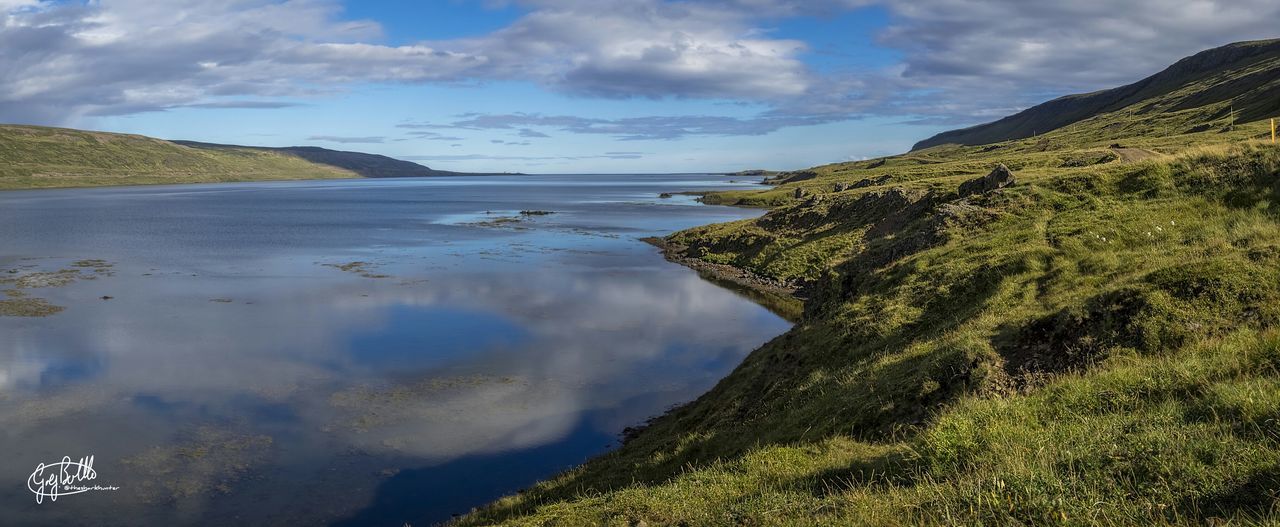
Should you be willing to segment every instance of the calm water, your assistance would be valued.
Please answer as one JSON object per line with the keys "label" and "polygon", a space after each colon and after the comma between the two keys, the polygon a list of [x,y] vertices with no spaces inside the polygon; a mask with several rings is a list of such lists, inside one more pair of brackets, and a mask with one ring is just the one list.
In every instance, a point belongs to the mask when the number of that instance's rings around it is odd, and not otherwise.
{"label": "calm water", "polygon": [[[618,432],[710,388],[749,352],[789,326],[770,312],[665,260],[639,238],[702,224],[751,217],[754,211],[700,205],[685,197],[658,199],[659,192],[740,187],[719,176],[535,176],[240,184],[0,192],[0,281],[0,289],[66,308],[53,316],[0,318],[0,524],[141,524],[228,523],[424,525],[441,521],[617,446]],[[119,487],[37,502],[27,483],[38,464],[92,455],[97,478],[82,484]],[[510,222],[522,209],[557,212]]]}

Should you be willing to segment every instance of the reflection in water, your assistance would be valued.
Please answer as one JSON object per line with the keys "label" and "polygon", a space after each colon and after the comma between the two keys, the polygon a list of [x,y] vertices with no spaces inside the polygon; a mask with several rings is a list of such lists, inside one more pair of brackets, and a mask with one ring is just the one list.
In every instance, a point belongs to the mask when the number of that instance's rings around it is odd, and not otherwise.
{"label": "reflection in water", "polygon": [[[422,181],[272,184],[0,193],[0,224],[8,225],[0,271],[54,271],[79,258],[103,258],[113,265],[100,279],[22,290],[68,309],[48,318],[0,317],[0,430],[0,479],[0,516],[18,523],[125,524],[219,522],[428,524],[507,493],[610,448],[619,430],[704,392],[754,348],[787,328],[784,320],[667,262],[637,238],[698,224],[747,217],[751,212],[656,199],[657,191],[715,187],[718,180],[647,176],[618,181],[608,178],[463,178]],[[121,490],[68,496],[39,505],[21,485],[38,463],[63,457],[95,456],[99,482]],[[508,225],[459,225],[456,218],[534,208],[558,212]]]}

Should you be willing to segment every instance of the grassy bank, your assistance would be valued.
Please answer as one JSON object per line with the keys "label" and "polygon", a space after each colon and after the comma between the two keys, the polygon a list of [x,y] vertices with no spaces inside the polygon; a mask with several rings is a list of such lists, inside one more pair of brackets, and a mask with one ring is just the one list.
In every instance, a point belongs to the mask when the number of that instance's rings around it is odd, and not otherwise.
{"label": "grassy bank", "polygon": [[[712,202],[773,205],[763,218],[691,229],[669,237],[685,257],[741,269],[812,292],[799,325],[758,350],[709,393],[661,418],[619,450],[469,515],[459,525],[539,525],[1104,524],[1203,524],[1220,518],[1245,523],[1275,521],[1280,475],[1280,181],[1280,148],[1257,139],[1267,131],[1262,124],[1167,135],[1160,130],[1191,128],[1217,110],[1203,109],[1160,115],[1108,114],[1039,137],[984,146],[944,146],[882,159],[825,166],[765,192],[716,194]],[[960,188],[1004,163],[1017,180],[1003,188],[960,195]]]}
{"label": "grassy bank", "polygon": [[17,189],[130,185],[357,178],[431,177],[437,176],[484,175],[435,170],[419,164],[375,154],[332,150],[315,147],[257,147],[165,140],[136,135],[31,126],[0,125],[0,190]]}
{"label": "grassy bank", "polygon": [[143,136],[27,126],[0,126],[0,189],[75,187],[114,185],[198,183],[240,181],[322,179],[359,177],[355,172],[311,162],[295,156],[263,150],[230,148],[217,150],[194,148]]}

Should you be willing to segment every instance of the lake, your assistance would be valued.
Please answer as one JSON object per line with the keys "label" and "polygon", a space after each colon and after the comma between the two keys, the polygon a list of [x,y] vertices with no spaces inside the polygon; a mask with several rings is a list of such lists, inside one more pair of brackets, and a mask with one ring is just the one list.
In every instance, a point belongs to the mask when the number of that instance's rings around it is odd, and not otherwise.
{"label": "lake", "polygon": [[[785,319],[670,262],[639,239],[702,224],[755,217],[760,211],[700,205],[689,196],[659,197],[662,192],[751,188],[715,175],[605,176],[508,176],[258,183],[0,192],[0,313],[0,337],[0,524],[85,525],[261,524],[430,525],[527,486],[617,446],[620,431],[707,391],[755,348],[790,328]],[[42,481],[60,467],[48,466],[33,480],[37,465],[57,463],[67,456],[74,462],[91,455],[94,478],[75,482],[101,489],[37,500]]]}

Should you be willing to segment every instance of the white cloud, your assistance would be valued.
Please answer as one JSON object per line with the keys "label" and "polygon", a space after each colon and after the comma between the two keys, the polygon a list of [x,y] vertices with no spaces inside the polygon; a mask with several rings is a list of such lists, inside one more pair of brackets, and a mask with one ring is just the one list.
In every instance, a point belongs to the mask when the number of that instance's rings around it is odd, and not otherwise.
{"label": "white cloud", "polygon": [[382,31],[376,22],[341,20],[341,5],[333,0],[243,0],[195,1],[103,0],[84,5],[3,2],[6,15],[0,27],[0,111],[0,120],[50,123],[69,122],[82,115],[122,114],[215,102],[221,97],[297,97],[358,82],[451,82],[500,79],[532,81],[563,92],[608,97],[703,97],[763,100],[801,95],[808,87],[808,73],[796,55],[805,48],[802,42],[759,37],[745,12],[722,5],[672,4],[651,0],[598,4],[548,3],[507,27],[482,37],[396,46],[377,44]]}
{"label": "white cloud", "polygon": [[25,8],[37,7],[42,3],[38,0],[0,0],[0,13],[6,13]]}
{"label": "white cloud", "polygon": [[[377,22],[345,19],[338,0],[100,0],[86,4],[0,0],[0,111],[0,120],[52,124],[73,122],[78,116],[124,114],[178,107],[270,107],[363,82],[446,83],[504,80],[530,81],[563,93],[595,97],[683,97],[752,101],[773,109],[754,118],[734,119],[694,116],[695,132],[683,132],[690,119],[638,118],[622,123],[597,123],[574,133],[605,133],[625,138],[767,133],[778,128],[846,120],[869,114],[905,115],[935,122],[969,122],[996,117],[1057,94],[1102,88],[1136,80],[1196,51],[1234,41],[1275,36],[1274,21],[1280,19],[1280,4],[1270,0],[1136,0],[1122,4],[1099,0],[1048,3],[1009,0],[517,0],[529,12],[506,27],[477,37],[387,46]],[[881,44],[902,51],[902,62],[882,71],[815,72],[804,64],[805,41],[775,37],[764,28],[779,18],[822,15],[876,4],[891,13],[891,25],[878,36]]]}

